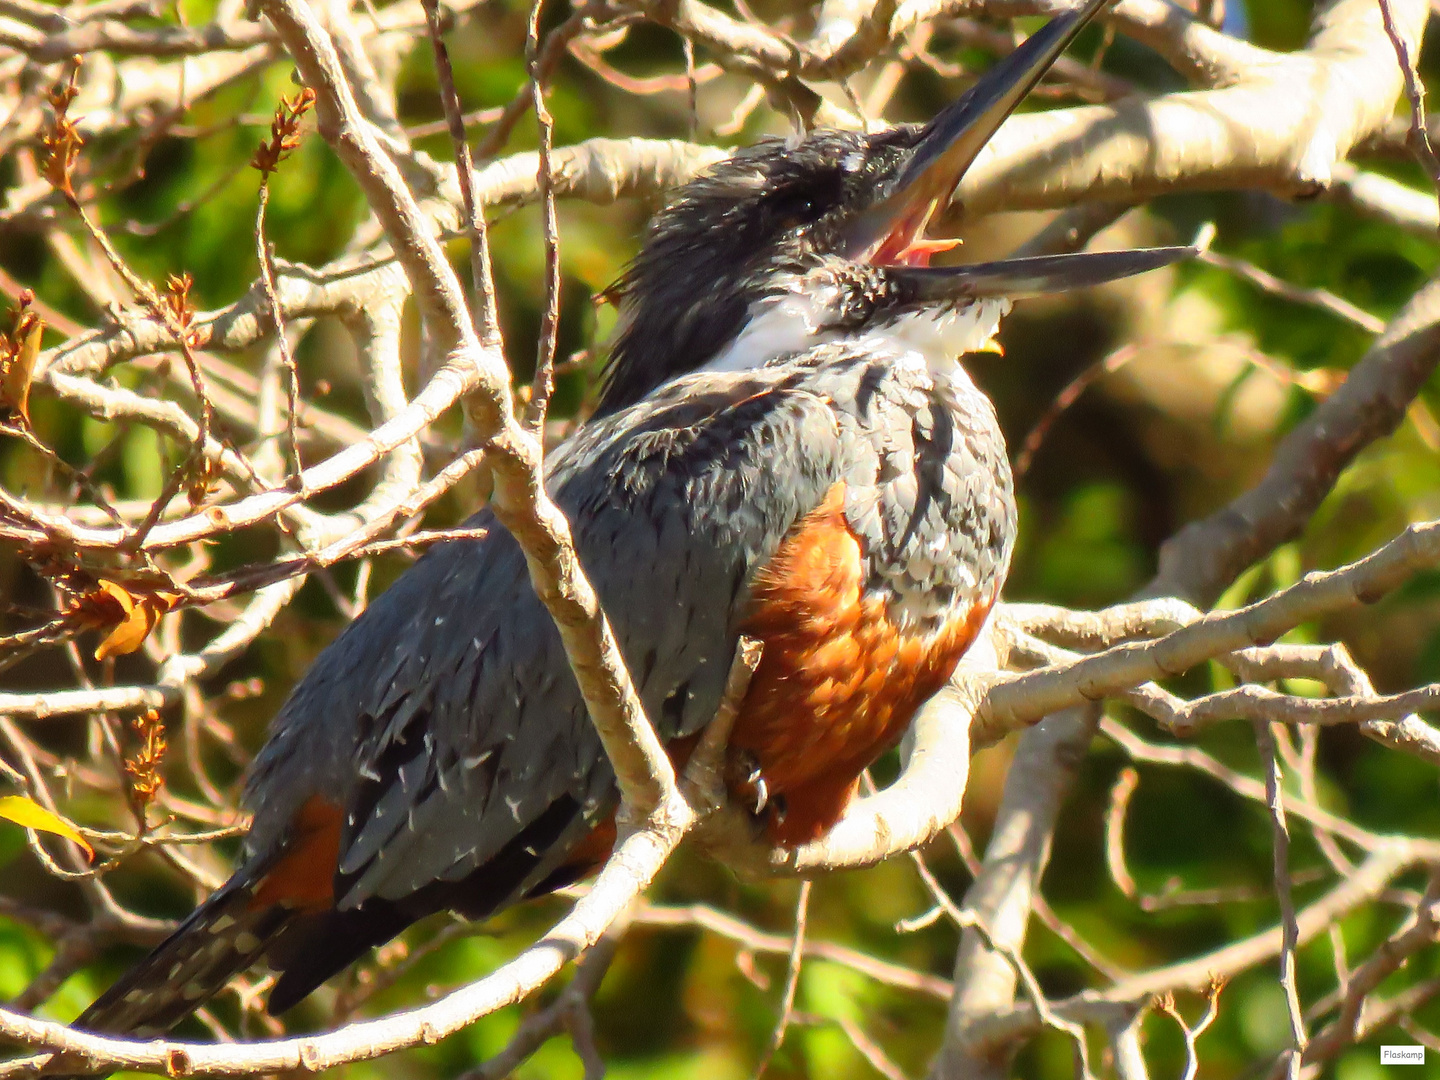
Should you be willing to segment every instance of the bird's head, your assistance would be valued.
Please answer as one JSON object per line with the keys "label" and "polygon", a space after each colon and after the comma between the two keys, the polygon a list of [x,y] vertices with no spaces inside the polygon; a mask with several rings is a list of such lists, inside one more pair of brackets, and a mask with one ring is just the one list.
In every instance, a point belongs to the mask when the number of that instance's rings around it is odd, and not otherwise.
{"label": "bird's head", "polygon": [[957,354],[983,346],[1003,305],[976,303],[1094,284],[1171,262],[1190,253],[1187,248],[1070,255],[931,269],[929,257],[955,243],[926,239],[926,228],[985,143],[1081,29],[1109,0],[1090,0],[1051,21],[927,124],[895,127],[876,133],[820,129],[799,140],[769,139],[735,153],[681,188],[652,221],[642,249],[618,284],[622,313],[598,413],[610,412],[631,404],[674,377],[705,367],[748,368],[827,340],[865,333],[904,320],[934,333]]}

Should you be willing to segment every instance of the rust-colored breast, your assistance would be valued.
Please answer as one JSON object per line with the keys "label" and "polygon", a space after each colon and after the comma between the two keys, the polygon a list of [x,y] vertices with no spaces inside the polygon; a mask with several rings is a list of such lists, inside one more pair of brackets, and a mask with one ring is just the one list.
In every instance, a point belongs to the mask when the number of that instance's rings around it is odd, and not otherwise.
{"label": "rust-colored breast", "polygon": [[942,686],[982,625],[990,603],[978,604],[932,635],[904,633],[890,621],[883,596],[864,595],[864,551],[844,517],[845,485],[836,484],[819,507],[800,521],[753,583],[751,611],[741,631],[764,642],[764,650],[730,740],[730,788],[735,798],[754,803],[745,775],[758,766],[770,802],[768,832],[774,842],[792,846],[815,839],[837,821],[856,788],[860,773],[881,753],[899,740],[916,709]]}

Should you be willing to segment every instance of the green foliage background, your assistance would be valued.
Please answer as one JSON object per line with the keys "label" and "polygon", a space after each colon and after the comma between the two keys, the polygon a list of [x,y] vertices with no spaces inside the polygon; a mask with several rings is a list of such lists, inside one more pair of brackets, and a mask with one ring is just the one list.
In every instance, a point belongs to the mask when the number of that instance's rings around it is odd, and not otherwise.
{"label": "green foliage background", "polygon": [[[1185,521],[1215,508],[1256,480],[1276,439],[1314,406],[1312,396],[1293,388],[1265,431],[1238,430],[1230,410],[1252,368],[1199,426],[1107,382],[1062,416],[1022,484],[1022,538],[1007,596],[1089,607],[1124,599],[1153,573],[1158,543]],[[1274,922],[1269,831],[1263,810],[1188,772],[1144,767],[1126,838],[1131,869],[1142,889],[1248,887],[1254,899],[1146,914],[1120,894],[1104,868],[1103,817],[1109,788],[1126,760],[1113,744],[1096,740],[1062,820],[1044,890],[1058,913],[1116,964],[1138,970],[1208,951]],[[1367,348],[1368,335],[1327,314],[1265,295],[1224,272],[1197,264],[1152,281],[1078,300],[1021,306],[1005,330],[1006,357],[982,359],[974,374],[993,395],[1015,446],[1067,381],[1137,330],[1158,334],[1167,319],[1195,310],[1297,371],[1349,368]],[[257,275],[252,232],[258,180],[246,164],[278,95],[292,91],[289,66],[282,64],[195,107],[185,121],[203,137],[165,137],[148,150],[144,173],[100,202],[100,215],[133,265],[154,280],[188,269],[202,308],[234,302]],[[629,936],[594,1005],[599,1044],[615,1080],[746,1077],[770,1035],[784,958],[759,957],[763,989],[742,975],[733,945],[700,932],[640,929]],[[1218,223],[1218,246],[1300,286],[1322,286],[1387,319],[1436,268],[1437,245],[1327,202],[1289,205],[1259,193],[1224,193],[1164,200],[1125,226],[1142,239],[1187,240],[1203,221]],[[1352,560],[1412,521],[1440,516],[1440,456],[1410,422],[1353,466],[1302,537],[1250,571],[1223,601],[1234,605],[1295,580],[1304,570]],[[957,937],[945,924],[897,935],[893,923],[927,910],[927,895],[904,860],[868,872],[827,877],[816,885],[809,932],[948,977]],[[1435,770],[1383,750],[1341,727],[1323,735],[1324,802],[1370,828],[1440,834]],[[323,141],[311,136],[274,179],[269,232],[281,258],[319,264],[338,255],[365,212],[358,190]],[[1440,574],[1431,574],[1372,610],[1304,630],[1303,637],[1346,640],[1383,691],[1440,679]],[[563,356],[602,341],[614,318],[589,303],[631,256],[651,206],[628,202],[609,207],[562,203]],[[945,1011],[939,1002],[879,987],[839,965],[806,963],[797,1004],[806,1012],[855,1019],[912,1075],[922,1073],[940,1038]],[[314,581],[272,630],[207,689],[259,679],[264,692],[219,708],[252,750],[284,693],[344,620]],[[37,395],[32,411],[39,435],[76,465],[109,454],[100,476],[122,498],[154,497],[178,451],[142,428],[116,429]],[[625,96],[567,59],[549,96],[559,146],[597,135],[687,137],[685,95]],[[498,0],[464,21],[450,38],[463,102],[469,109],[506,104],[523,82],[524,5]],[[528,943],[561,909],[551,901],[508,914],[430,958],[373,1002],[372,1009],[400,1009],[495,967]],[[544,268],[537,210],[501,215],[491,233],[508,353],[522,382],[535,349]],[[1205,1077],[1237,1077],[1286,1039],[1284,1004],[1271,966],[1227,987],[1219,1024],[1203,1038]],[[789,930],[795,884],[749,885],[686,851],[665,872],[653,900],[716,903],[771,931]],[[439,1046],[344,1070],[350,1078],[450,1076],[501,1049],[525,1009],[509,1009]],[[100,318],[35,235],[0,232],[0,267],[81,324]],[[769,1075],[847,1080],[875,1075],[838,1030],[822,1026],[792,1030]],[[307,396],[330,381],[329,406],[366,423],[344,335],[320,325],[299,353]],[[12,828],[0,827],[0,890],[71,914],[81,911],[76,892],[45,877]],[[181,915],[193,901],[159,860],[142,858],[111,879],[121,899],[146,913]],[[0,999],[16,995],[50,959],[50,945],[32,931],[0,917]],[[1253,41],[1282,49],[1301,45],[1311,12],[1300,0],[1251,0],[1246,12]],[[1061,943],[1037,926],[1027,953],[1051,995],[1094,985],[1096,976]],[[979,755],[964,823],[983,850],[1011,747],[1003,744]],[[607,58],[632,75],[683,71],[679,40],[644,27]],[[119,947],[67,981],[42,1014],[69,1020],[137,954]],[[405,63],[398,99],[407,125],[439,117],[431,55],[422,41]],[[1022,1053],[1014,1074],[1042,1080],[1072,1075],[1066,1041],[1047,1034]],[[1254,775],[1258,764],[1249,728],[1228,724],[1195,741],[1221,760]],[[906,78],[891,118],[925,116],[954,90],[923,70]],[[1121,38],[1106,66],[1155,88],[1175,83],[1153,56]],[[1177,1076],[1184,1057],[1173,1024],[1152,1016],[1145,1031],[1154,1076]],[[583,1068],[560,1037],[520,1069],[521,1078],[578,1079]],[[0,675],[6,689],[43,689],[69,677],[62,658],[49,654]],[[1301,994],[1312,1001],[1333,985],[1329,945],[1323,938],[1301,953]],[[39,581],[13,554],[0,549],[0,595],[41,606]],[[1351,956],[1362,956],[1394,927],[1382,907],[1345,922]],[[35,457],[0,444],[0,482],[15,492],[42,480]],[[1351,1080],[1381,1077],[1375,1041],[1346,1055],[1329,1075]],[[1030,218],[975,229],[972,248],[1004,247],[1038,223]],[[937,844],[930,862],[955,896],[968,880],[953,850]],[[562,380],[556,408],[575,411],[594,380],[594,366]],[[80,720],[57,722],[40,733],[50,747],[82,752]],[[479,495],[466,485],[433,512],[431,523],[455,521]],[[238,538],[213,552],[217,567],[265,556]],[[1440,974],[1440,957],[1431,952],[1385,987]],[[1326,865],[1302,829],[1293,855],[1297,872]],[[1367,164],[1423,188],[1421,171],[1398,158]],[[762,107],[734,143],[785,125]],[[104,825],[114,807],[73,805],[78,820]],[[534,146],[533,125],[521,122],[507,151]],[[729,77],[699,92],[734,97],[743,86]],[[984,54],[941,44],[941,55],[980,64]],[[307,1003],[299,1024],[323,1025],[326,1009]],[[377,568],[381,584],[406,565],[396,556]],[[1325,877],[1299,888],[1302,902],[1334,882]],[[86,161],[103,162],[118,145],[89,146]],[[205,2],[184,4],[191,24],[210,15]],[[448,140],[434,136],[422,148],[448,158]],[[1146,720],[1127,717],[1146,738],[1163,739]],[[1440,410],[1440,388],[1430,386],[1422,404]],[[352,566],[335,574],[342,589],[354,583]],[[140,387],[147,376],[124,370],[121,381]],[[551,26],[565,15],[558,1],[546,14]],[[1420,1018],[1440,1029],[1440,1006]]]}

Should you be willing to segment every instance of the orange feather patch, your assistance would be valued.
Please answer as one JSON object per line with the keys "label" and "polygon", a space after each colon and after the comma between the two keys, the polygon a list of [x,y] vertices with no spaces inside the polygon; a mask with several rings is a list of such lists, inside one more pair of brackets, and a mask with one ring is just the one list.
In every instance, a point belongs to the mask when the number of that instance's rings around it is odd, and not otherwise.
{"label": "orange feather patch", "polygon": [[278,904],[301,911],[317,912],[329,909],[334,903],[333,880],[338,860],[343,813],[340,807],[316,794],[305,801],[297,813],[285,850],[280,859],[261,880],[249,905],[252,910]]}
{"label": "orange feather patch", "polygon": [[740,630],[764,642],[764,651],[731,735],[731,793],[739,798],[747,759],[758,766],[772,804],[778,796],[784,809],[771,805],[768,833],[773,841],[789,846],[814,840],[834,824],[855,792],[860,774],[880,753],[897,743],[917,708],[943,685],[983,624],[989,604],[977,605],[934,635],[902,633],[890,620],[883,597],[864,595],[864,551],[844,516],[844,484],[836,484],[820,506],[798,523],[753,584],[751,612]]}

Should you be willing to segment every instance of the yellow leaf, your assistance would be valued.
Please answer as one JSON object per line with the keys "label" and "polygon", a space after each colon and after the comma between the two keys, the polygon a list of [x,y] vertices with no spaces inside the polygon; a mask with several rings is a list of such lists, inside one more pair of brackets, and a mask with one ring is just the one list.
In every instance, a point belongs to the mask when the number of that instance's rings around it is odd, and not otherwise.
{"label": "yellow leaf", "polygon": [[18,414],[28,422],[28,397],[34,366],[39,353],[45,322],[32,314],[24,317],[17,332],[16,352],[0,373],[0,408]]}
{"label": "yellow leaf", "polygon": [[133,598],[121,587],[112,582],[102,580],[96,589],[76,598],[67,610],[67,615],[73,618],[82,626],[88,628],[108,627],[123,619],[133,607]]}
{"label": "yellow leaf", "polygon": [[94,850],[81,834],[73,823],[47,810],[32,800],[22,796],[0,796],[0,817],[26,828],[56,834],[72,841],[84,849],[90,859],[94,860]]}
{"label": "yellow leaf", "polygon": [[110,632],[96,649],[94,655],[97,660],[135,652],[154,629],[162,615],[176,608],[184,599],[183,595],[172,591],[158,590],[136,594],[114,581],[99,579],[95,589],[75,602],[67,613],[81,625],[93,628],[110,628]]}
{"label": "yellow leaf", "polygon": [[127,614],[133,610],[135,599],[124,587],[117,583],[106,579],[99,579],[98,584],[98,591],[112,598],[121,608]]}
{"label": "yellow leaf", "polygon": [[94,654],[96,660],[103,660],[110,656],[130,654],[138,649],[157,623],[160,613],[152,606],[142,602],[131,607],[123,619],[97,647]]}

